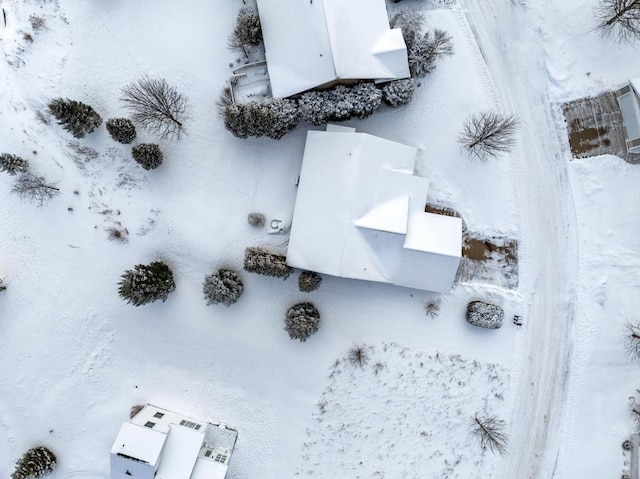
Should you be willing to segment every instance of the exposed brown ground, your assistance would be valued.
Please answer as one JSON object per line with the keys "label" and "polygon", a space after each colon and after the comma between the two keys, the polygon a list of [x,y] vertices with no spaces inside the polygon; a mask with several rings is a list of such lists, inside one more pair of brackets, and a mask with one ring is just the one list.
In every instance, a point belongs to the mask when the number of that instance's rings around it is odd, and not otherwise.
{"label": "exposed brown ground", "polygon": [[462,218],[463,227],[463,244],[462,259],[459,266],[456,279],[457,282],[481,282],[501,285],[509,289],[517,289],[519,280],[518,267],[518,242],[513,239],[500,236],[482,237],[467,230],[464,220],[458,212],[450,208],[431,204],[427,204],[425,208],[426,212]]}
{"label": "exposed brown ground", "polygon": [[595,97],[581,99],[563,104],[562,108],[569,134],[569,142],[573,157],[579,159],[605,154],[615,155],[630,163],[640,163],[640,155],[632,155],[627,152],[626,145],[626,135],[620,110],[617,101],[613,92],[606,92]]}

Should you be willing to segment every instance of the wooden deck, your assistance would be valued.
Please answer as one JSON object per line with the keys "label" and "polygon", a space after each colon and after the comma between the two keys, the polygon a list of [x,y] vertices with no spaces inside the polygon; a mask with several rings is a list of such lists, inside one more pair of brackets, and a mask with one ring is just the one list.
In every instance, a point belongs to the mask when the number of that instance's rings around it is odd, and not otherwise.
{"label": "wooden deck", "polygon": [[569,134],[569,142],[573,157],[577,159],[590,157],[605,154],[615,155],[630,163],[640,163],[640,155],[632,155],[627,152],[625,131],[622,116],[614,92],[606,92],[596,97],[580,99],[561,105]]}

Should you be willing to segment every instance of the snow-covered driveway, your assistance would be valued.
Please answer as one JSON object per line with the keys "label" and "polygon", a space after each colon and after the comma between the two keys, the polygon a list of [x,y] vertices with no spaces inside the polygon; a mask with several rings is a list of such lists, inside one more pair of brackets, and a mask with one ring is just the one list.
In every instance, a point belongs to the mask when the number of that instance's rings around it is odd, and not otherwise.
{"label": "snow-covered driveway", "polygon": [[528,303],[526,318],[526,349],[519,389],[513,414],[509,465],[503,477],[520,478],[553,478],[559,448],[560,432],[568,381],[575,280],[578,260],[578,248],[574,207],[566,163],[561,155],[547,94],[547,85],[550,80],[545,64],[545,53],[537,26],[539,19],[536,8],[522,0],[469,1],[465,2],[471,24],[492,76],[498,98],[504,111],[516,113],[520,117],[521,127],[518,148],[510,157],[522,218],[521,286]]}

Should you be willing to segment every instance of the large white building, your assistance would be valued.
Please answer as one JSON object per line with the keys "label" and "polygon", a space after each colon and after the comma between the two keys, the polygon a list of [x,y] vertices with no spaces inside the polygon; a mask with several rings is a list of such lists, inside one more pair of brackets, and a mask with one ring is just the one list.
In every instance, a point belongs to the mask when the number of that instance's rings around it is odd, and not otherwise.
{"label": "large white building", "polygon": [[336,276],[383,282],[427,291],[448,292],[454,283],[462,252],[462,220],[458,218],[425,212],[429,181],[414,174],[417,151],[415,148],[359,132],[352,128],[329,125],[326,131],[308,131],[287,254],[287,262],[290,266]]}
{"label": "large white building", "polygon": [[390,29],[384,0],[257,0],[272,94],[276,98],[287,97],[314,88],[327,85],[339,80],[390,80],[410,77],[405,41],[400,29]]}
{"label": "large white building", "polygon": [[237,432],[221,424],[212,424],[176,413],[148,404],[129,421],[124,423],[121,428],[111,450],[111,479],[224,479],[237,437]]}

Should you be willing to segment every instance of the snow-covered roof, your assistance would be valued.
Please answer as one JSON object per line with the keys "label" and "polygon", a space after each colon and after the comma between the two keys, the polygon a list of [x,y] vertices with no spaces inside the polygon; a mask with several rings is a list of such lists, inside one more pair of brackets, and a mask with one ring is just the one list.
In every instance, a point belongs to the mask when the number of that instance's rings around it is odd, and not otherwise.
{"label": "snow-covered roof", "polygon": [[121,455],[147,463],[155,467],[161,455],[167,436],[161,432],[143,426],[124,422],[112,447],[111,454],[117,455]]}
{"label": "snow-covered roof", "polygon": [[190,479],[197,458],[203,443],[204,437],[204,433],[193,429],[178,425],[172,425],[162,456],[162,460],[156,475],[156,479]]}
{"label": "snow-covered roof", "polygon": [[224,479],[228,468],[228,465],[205,458],[200,457],[196,462],[191,479]]}
{"label": "snow-covered roof", "polygon": [[631,89],[626,93],[617,97],[617,99],[622,115],[627,138],[626,139],[630,141],[640,138],[640,108],[638,96],[640,93],[640,77],[637,77],[630,80]]}
{"label": "snow-covered roof", "polygon": [[155,479],[224,479],[237,437],[237,431],[229,428],[222,424],[212,424],[167,410],[147,403],[130,421],[124,423],[111,451],[113,455],[121,455],[128,459],[145,462],[157,469]]}
{"label": "snow-covered roof", "polygon": [[462,246],[462,219],[424,212],[429,180],[413,175],[417,152],[415,148],[366,134],[328,126],[327,131],[308,131],[287,255],[287,263],[291,266],[337,276],[385,282],[418,289],[442,292],[450,290],[460,261]]}
{"label": "snow-covered roof", "polygon": [[257,0],[273,97],[287,97],[328,83],[338,79],[396,79],[409,77],[409,72],[406,46],[400,29],[390,29],[384,0],[273,0]]}

